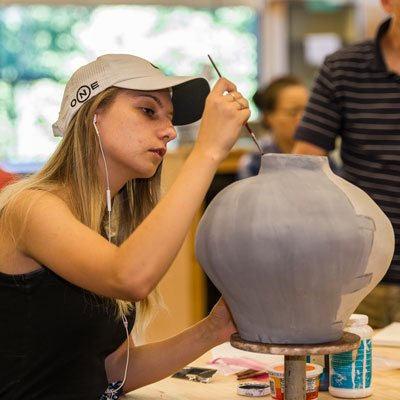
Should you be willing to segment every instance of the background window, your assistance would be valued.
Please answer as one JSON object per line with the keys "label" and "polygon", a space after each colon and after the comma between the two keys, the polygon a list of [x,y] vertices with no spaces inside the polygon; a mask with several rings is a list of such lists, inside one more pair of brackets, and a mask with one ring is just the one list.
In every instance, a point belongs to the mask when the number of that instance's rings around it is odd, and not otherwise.
{"label": "background window", "polygon": [[225,7],[209,9],[200,9],[185,7],[147,6],[124,6],[81,7],[71,6],[56,7],[46,6],[14,6],[0,7],[0,34],[2,38],[0,45],[0,161],[6,169],[18,172],[29,172],[38,168],[54,150],[60,140],[52,136],[51,124],[57,119],[64,86],[73,71],[104,53],[130,53],[149,59],[167,74],[190,75],[203,75],[210,79],[212,85],[217,78],[209,63],[207,54],[211,54],[223,74],[234,82],[247,98],[251,98],[257,87],[257,39],[258,23],[257,12],[249,7]]}

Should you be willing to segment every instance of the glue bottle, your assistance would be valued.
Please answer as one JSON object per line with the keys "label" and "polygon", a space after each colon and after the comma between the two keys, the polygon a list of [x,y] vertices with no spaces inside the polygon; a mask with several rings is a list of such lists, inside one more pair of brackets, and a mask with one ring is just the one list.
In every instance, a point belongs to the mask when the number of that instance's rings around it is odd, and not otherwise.
{"label": "glue bottle", "polygon": [[362,398],[371,395],[372,391],[371,381],[372,373],[372,343],[371,341],[373,330],[368,324],[368,316],[360,314],[352,314],[343,330],[359,335],[361,339],[360,347],[356,350],[338,354],[331,355],[330,360],[330,380],[329,393],[335,397],[344,398]]}

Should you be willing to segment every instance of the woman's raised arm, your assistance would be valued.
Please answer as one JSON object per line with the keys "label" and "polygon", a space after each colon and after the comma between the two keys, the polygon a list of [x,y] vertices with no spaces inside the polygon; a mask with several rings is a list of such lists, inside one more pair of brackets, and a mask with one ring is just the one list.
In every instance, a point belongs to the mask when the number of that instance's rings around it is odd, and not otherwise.
{"label": "woman's raised arm", "polygon": [[[18,207],[12,213],[16,226],[26,223],[20,242],[20,251],[36,260],[67,280],[83,288],[108,297],[137,301],[147,296],[167,271],[179,250],[220,162],[225,158],[236,141],[242,127],[250,115],[247,101],[237,92],[234,84],[222,78],[216,84],[207,99],[198,137],[195,145],[176,180],[160,202],[124,243],[119,247],[112,245],[105,239],[75,219],[65,202],[57,196],[39,191],[23,192],[16,200]],[[228,92],[232,93],[236,99],[226,94]]]}

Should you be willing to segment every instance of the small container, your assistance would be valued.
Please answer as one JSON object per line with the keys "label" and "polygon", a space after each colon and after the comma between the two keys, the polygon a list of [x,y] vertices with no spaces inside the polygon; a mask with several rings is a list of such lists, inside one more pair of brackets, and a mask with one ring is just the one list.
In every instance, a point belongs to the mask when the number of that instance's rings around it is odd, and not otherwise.
{"label": "small container", "polygon": [[[284,364],[280,363],[276,363],[278,364],[273,364],[268,367],[269,378],[271,395],[272,399],[279,400],[284,400]],[[322,367],[316,364],[306,363],[306,400],[318,400],[319,382],[319,377],[322,372]]]}
{"label": "small container", "polygon": [[239,395],[249,397],[259,397],[266,396],[270,393],[269,386],[269,385],[262,383],[253,382],[249,382],[247,383],[242,383],[238,385],[237,392]]}
{"label": "small container", "polygon": [[368,316],[360,314],[352,314],[344,330],[359,335],[361,339],[360,347],[356,350],[338,354],[331,355],[330,368],[330,380],[329,393],[335,397],[344,398],[362,398],[367,397],[372,394],[371,377],[372,379],[372,344],[371,339],[373,334],[373,330],[368,324]]}

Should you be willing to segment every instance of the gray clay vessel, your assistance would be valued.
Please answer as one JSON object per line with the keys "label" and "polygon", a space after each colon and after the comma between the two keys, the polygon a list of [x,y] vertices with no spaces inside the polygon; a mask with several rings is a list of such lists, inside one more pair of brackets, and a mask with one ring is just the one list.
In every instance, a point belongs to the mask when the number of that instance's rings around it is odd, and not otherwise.
{"label": "gray clay vessel", "polygon": [[263,155],[259,175],[233,183],[218,194],[208,207],[199,224],[196,236],[196,253],[200,264],[227,301],[242,339],[258,342],[282,344],[307,344],[331,342],[340,338],[345,323],[361,301],[383,277],[389,266],[394,250],[394,233],[390,222],[383,212],[365,192],[332,173],[326,157],[274,154]]}

